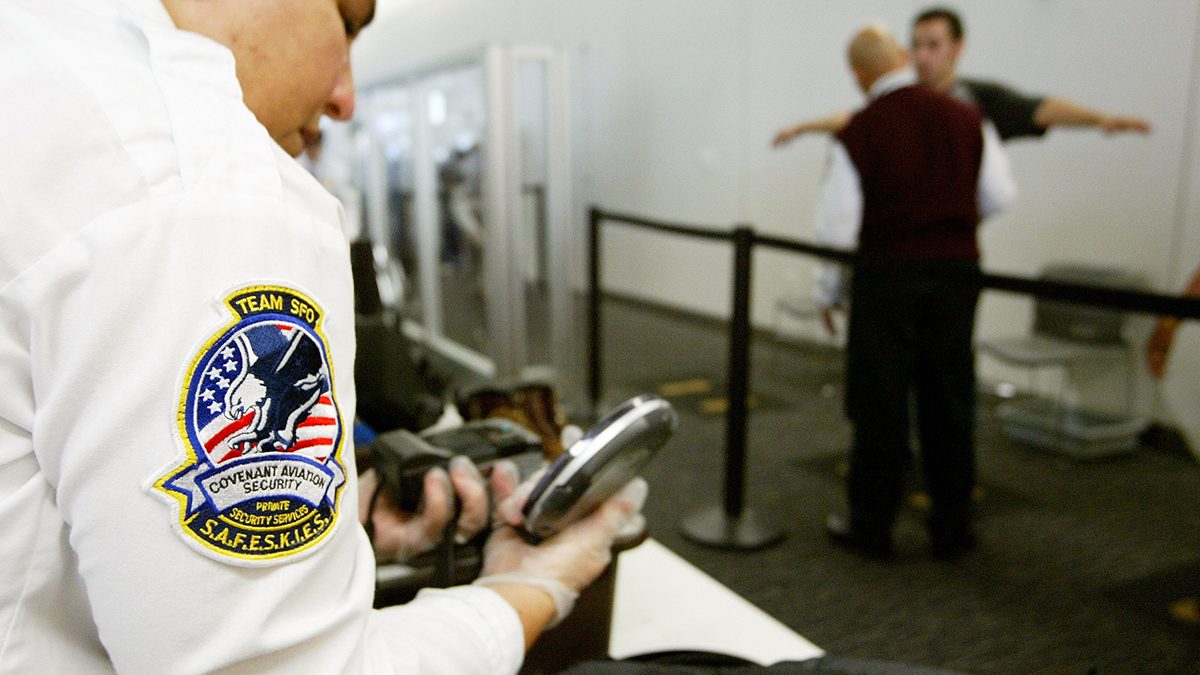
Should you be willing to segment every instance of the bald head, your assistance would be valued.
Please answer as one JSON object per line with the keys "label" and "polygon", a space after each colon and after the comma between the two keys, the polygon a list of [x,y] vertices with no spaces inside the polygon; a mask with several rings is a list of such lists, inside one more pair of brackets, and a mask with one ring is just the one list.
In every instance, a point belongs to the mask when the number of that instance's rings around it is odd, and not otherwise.
{"label": "bald head", "polygon": [[908,64],[908,55],[890,30],[882,24],[872,24],[858,31],[850,41],[847,52],[849,63],[862,90],[866,93],[875,81],[884,75]]}

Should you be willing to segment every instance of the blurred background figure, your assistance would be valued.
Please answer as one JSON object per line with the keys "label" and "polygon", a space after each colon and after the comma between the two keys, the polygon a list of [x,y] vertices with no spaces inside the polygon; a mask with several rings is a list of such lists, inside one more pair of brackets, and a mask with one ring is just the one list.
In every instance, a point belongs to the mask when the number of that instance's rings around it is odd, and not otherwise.
{"label": "blurred background figure", "polygon": [[[847,51],[852,72],[870,103],[836,134],[818,207],[816,229],[826,244],[859,250],[850,287],[850,313],[846,355],[846,412],[854,429],[846,491],[850,517],[829,516],[825,530],[834,543],[875,559],[892,556],[892,530],[902,501],[904,476],[910,463],[910,398],[915,395],[920,446],[932,509],[928,522],[934,556],[954,559],[974,546],[970,499],[975,480],[975,362],[972,340],[979,290],[979,251],[975,233],[981,218],[997,212],[1015,198],[1015,182],[997,135],[976,108],[919,86],[905,51],[884,26],[869,26],[856,33]],[[840,304],[840,284],[828,268],[818,288],[825,306]]]}
{"label": "blurred background figure", "polygon": [[[1002,140],[1026,137],[1041,137],[1050,127],[1095,127],[1109,134],[1123,132],[1150,133],[1151,127],[1147,121],[1139,117],[1108,113],[1092,109],[1058,96],[1029,96],[1000,83],[957,76],[957,63],[965,44],[964,24],[956,11],[943,7],[933,7],[918,13],[912,24],[911,54],[920,83],[980,107],[984,115],[993,122]],[[773,139],[773,146],[779,147],[806,133],[835,133],[845,126],[851,114],[848,110],[824,117],[799,123],[780,130]]]}

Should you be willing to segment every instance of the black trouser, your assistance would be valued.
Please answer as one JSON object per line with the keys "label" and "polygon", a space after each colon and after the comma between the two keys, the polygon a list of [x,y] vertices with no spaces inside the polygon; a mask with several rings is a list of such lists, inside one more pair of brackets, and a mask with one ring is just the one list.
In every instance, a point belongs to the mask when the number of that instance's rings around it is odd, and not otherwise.
{"label": "black trouser", "polygon": [[914,393],[925,485],[933,505],[929,524],[934,536],[954,537],[965,533],[971,519],[971,494],[975,479],[975,380],[972,336],[979,289],[979,268],[976,261],[898,262],[867,261],[857,264],[852,281],[846,369],[846,411],[855,429],[847,487],[852,527],[866,534],[889,534],[903,497],[904,477],[910,462],[910,398]]}

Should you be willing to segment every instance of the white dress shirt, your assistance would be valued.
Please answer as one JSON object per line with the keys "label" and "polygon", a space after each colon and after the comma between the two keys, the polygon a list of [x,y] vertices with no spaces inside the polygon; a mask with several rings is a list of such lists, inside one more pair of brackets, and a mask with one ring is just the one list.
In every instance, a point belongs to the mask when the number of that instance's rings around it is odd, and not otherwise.
{"label": "white dress shirt", "polygon": [[[243,103],[231,52],[206,38],[177,30],[157,0],[8,0],[0,5],[0,83],[11,96],[0,120],[0,339],[0,673],[512,673],[523,659],[523,632],[515,611],[491,589],[470,587],[427,592],[408,605],[372,611],[375,565],[369,541],[357,521],[357,486],[349,433],[355,408],[353,296],[348,251],[337,202],[277,146]],[[330,429],[340,428],[342,445],[314,454],[312,477],[328,470],[325,498],[334,517],[314,523],[277,556],[260,558],[242,542],[242,559],[188,534],[191,492],[166,490],[159,483],[189,461],[190,368],[233,321],[229,292],[258,283],[297,290],[325,313],[309,344],[319,344],[329,403],[341,419],[323,418]],[[243,482],[246,490],[265,489],[262,483]]]}
{"label": "white dress shirt", "polygon": [[[844,145],[835,138],[830,150],[825,178],[820,191],[814,225],[818,240],[827,246],[844,250],[856,249],[863,212],[863,196],[859,175]],[[982,125],[983,151],[978,182],[977,199],[980,218],[985,219],[1003,209],[1015,198],[1017,190],[1007,155],[992,124],[985,120]],[[817,266],[815,293],[817,301],[825,307],[844,301],[845,289],[842,265],[823,261]],[[917,84],[915,72],[907,67],[890,72],[878,79],[869,90],[868,98],[873,100],[902,87]]]}

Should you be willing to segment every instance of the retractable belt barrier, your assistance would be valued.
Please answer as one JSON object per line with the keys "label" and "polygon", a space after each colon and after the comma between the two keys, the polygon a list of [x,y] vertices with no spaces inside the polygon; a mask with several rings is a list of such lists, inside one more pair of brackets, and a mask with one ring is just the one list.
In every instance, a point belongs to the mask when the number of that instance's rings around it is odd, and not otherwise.
{"label": "retractable belt barrier", "polygon": [[[750,361],[750,291],[753,247],[762,246],[853,265],[857,257],[853,252],[755,233],[751,225],[739,224],[728,231],[654,220],[629,214],[607,211],[594,206],[589,211],[589,283],[588,386],[592,410],[599,409],[601,392],[601,226],[608,222],[693,238],[732,242],[734,251],[733,299],[731,311],[726,426],[724,493],[723,505],[706,508],[684,519],[681,525],[683,534],[696,542],[721,548],[748,550],[772,545],[783,539],[782,528],[761,522],[745,505],[747,404]],[[1082,284],[1040,280],[985,272],[979,277],[983,288],[1130,312],[1176,317],[1183,320],[1200,320],[1200,299]]]}

